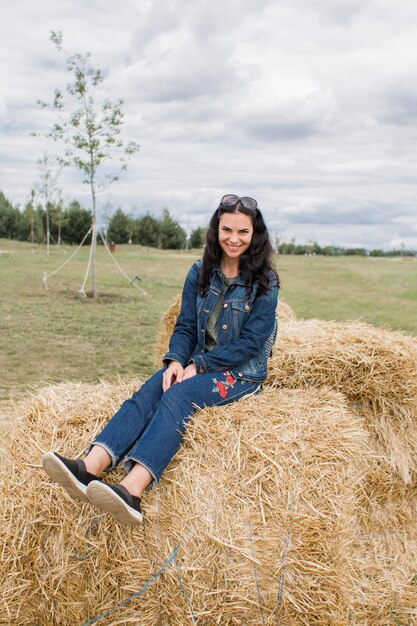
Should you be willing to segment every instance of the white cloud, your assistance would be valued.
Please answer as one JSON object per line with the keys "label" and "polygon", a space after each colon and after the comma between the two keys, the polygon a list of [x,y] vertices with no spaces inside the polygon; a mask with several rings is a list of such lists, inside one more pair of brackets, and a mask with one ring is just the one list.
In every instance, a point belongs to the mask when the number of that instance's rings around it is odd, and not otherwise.
{"label": "white cloud", "polygon": [[[101,0],[86,3],[76,0],[30,2],[26,0],[6,0],[2,6],[0,66],[3,86],[0,96],[0,187],[13,202],[23,203],[37,174],[36,160],[42,155],[46,142],[28,137],[31,131],[48,129],[52,116],[36,107],[36,99],[50,99],[56,87],[63,88],[68,80],[64,61],[49,41],[49,30],[63,30],[65,47],[71,52],[91,51],[94,64],[106,70],[103,97],[125,98],[125,136],[139,141],[142,149],[130,164],[127,175],[100,200],[125,209],[159,211],[164,205],[187,225],[204,225],[222,193],[229,191],[257,196],[271,228],[289,237],[314,238],[322,244],[389,246],[398,241],[415,241],[409,234],[415,231],[415,144],[417,137],[417,5],[409,0],[360,0],[275,1],[232,0],[228,2],[197,0],[126,1],[115,6]],[[88,203],[88,197],[76,174],[67,174],[62,182],[66,198],[76,196]]]}

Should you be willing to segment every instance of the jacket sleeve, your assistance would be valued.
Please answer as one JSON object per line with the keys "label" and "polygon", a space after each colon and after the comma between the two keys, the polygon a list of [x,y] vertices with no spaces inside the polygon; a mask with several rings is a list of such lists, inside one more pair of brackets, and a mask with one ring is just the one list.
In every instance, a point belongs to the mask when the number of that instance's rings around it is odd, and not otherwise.
{"label": "jacket sleeve", "polygon": [[193,356],[192,360],[196,365],[198,373],[212,372],[232,369],[245,363],[262,352],[275,328],[276,320],[276,312],[278,293],[278,286],[276,280],[268,292],[256,297],[251,311],[238,339],[217,347],[207,353],[199,353]]}
{"label": "jacket sleeve", "polygon": [[170,339],[168,352],[164,355],[163,360],[165,368],[170,360],[174,360],[180,363],[184,367],[186,366],[197,345],[197,320],[196,303],[198,290],[199,274],[201,265],[201,261],[196,261],[190,269],[186,277],[182,293],[182,302],[180,311],[173,332]]}

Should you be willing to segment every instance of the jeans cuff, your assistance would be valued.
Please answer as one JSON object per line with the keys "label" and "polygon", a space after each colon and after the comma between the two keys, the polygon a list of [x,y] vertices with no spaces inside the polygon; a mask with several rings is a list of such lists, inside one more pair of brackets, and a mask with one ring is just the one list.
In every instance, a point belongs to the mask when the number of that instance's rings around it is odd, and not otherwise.
{"label": "jeans cuff", "polygon": [[115,455],[113,451],[106,444],[99,441],[93,441],[89,446],[87,449],[87,454],[91,451],[92,447],[97,445],[101,447],[108,453],[111,458],[111,465],[106,468],[105,471],[110,471],[116,467],[119,461],[119,460]]}
{"label": "jeans cuff", "polygon": [[123,467],[128,474],[131,471],[135,463],[138,463],[144,467],[151,475],[153,479],[150,484],[146,488],[146,490],[150,490],[153,487],[159,482],[160,478],[158,478],[154,470],[150,468],[148,464],[140,459],[129,456],[126,456],[122,462]]}

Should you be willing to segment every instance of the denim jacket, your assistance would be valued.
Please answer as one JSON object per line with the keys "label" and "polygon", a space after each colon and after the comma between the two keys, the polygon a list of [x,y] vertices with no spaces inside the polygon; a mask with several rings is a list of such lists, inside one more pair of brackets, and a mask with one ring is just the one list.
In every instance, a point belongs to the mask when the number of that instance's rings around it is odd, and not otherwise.
{"label": "denim jacket", "polygon": [[218,321],[218,345],[208,352],[204,351],[207,321],[215,305],[223,285],[220,269],[215,269],[210,276],[209,285],[203,298],[198,292],[199,274],[202,260],[198,260],[190,268],[183,288],[181,309],[170,340],[169,349],[163,358],[165,365],[171,360],[178,361],[184,368],[189,362],[194,362],[198,373],[228,371],[237,379],[256,381],[263,381],[267,375],[267,359],[270,355],[277,331],[276,309],[277,305],[278,287],[275,275],[271,272],[269,292],[257,295],[258,283],[254,283],[251,294],[247,294],[244,277],[239,273],[237,281],[227,289]]}

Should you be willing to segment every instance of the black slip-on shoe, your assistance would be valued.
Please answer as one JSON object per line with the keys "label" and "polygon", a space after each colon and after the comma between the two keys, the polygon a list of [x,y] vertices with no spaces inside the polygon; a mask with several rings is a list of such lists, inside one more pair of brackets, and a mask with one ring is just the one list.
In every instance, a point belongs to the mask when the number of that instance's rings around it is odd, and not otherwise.
{"label": "black slip-on shoe", "polygon": [[44,469],[51,479],[58,483],[65,488],[69,495],[75,499],[83,501],[89,501],[86,492],[88,484],[92,481],[100,482],[102,480],[97,476],[88,472],[85,465],[84,461],[65,458],[55,452],[48,452],[42,458],[42,464]]}
{"label": "black slip-on shoe", "polygon": [[143,518],[140,506],[140,498],[131,495],[127,489],[120,484],[110,485],[100,481],[92,481],[87,488],[87,496],[91,503],[102,511],[112,515],[120,524],[127,525],[133,525],[142,523]]}

